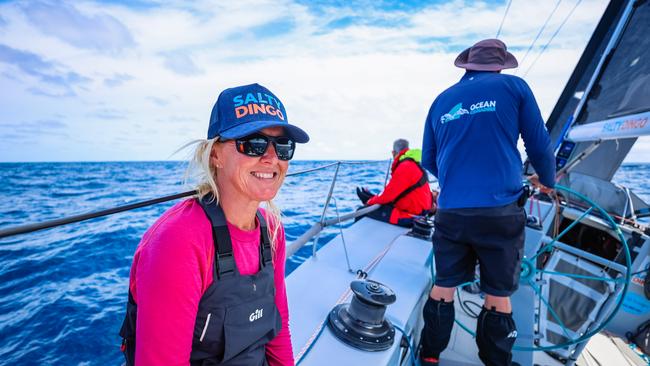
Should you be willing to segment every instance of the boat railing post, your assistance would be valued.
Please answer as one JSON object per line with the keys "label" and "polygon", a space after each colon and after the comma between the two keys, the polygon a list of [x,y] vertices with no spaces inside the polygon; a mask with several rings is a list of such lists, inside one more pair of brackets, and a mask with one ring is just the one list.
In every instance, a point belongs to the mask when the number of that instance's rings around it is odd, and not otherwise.
{"label": "boat railing post", "polygon": [[[336,182],[341,162],[339,161],[336,165],[336,169],[330,187],[329,192],[326,199],[320,221],[322,227],[325,221],[325,217],[329,203],[331,199]],[[312,250],[312,257],[316,259],[317,246],[320,235],[320,230],[314,238]]]}
{"label": "boat railing post", "polygon": [[345,240],[342,228],[341,222],[341,218],[339,212],[336,198],[333,198],[338,222],[338,226],[342,242],[348,270],[350,273],[354,273],[352,269],[350,264],[349,257]]}
{"label": "boat railing post", "polygon": [[337,166],[323,210],[320,220],[293,242],[286,247],[286,258],[288,259],[307,243],[313,241],[312,255],[315,256],[318,242],[321,231],[327,227],[336,224],[340,224],[345,221],[362,216],[379,208],[378,204],[361,208],[348,214],[340,215],[337,207],[337,218],[325,219],[326,212],[330,201],[333,197],[333,191],[338,175],[340,165],[345,164],[361,164],[361,162],[343,162],[340,161],[333,163],[314,168],[288,174],[289,176],[302,174],[331,167],[335,165]]}
{"label": "boat railing post", "polygon": [[390,159],[389,161],[385,177],[384,188],[387,186],[388,179],[392,162]]}

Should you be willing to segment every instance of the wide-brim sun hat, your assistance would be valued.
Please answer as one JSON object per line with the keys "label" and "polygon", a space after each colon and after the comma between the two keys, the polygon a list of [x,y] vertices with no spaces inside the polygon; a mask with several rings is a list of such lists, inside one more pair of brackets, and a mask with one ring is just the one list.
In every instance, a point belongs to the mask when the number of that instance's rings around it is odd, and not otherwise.
{"label": "wide-brim sun hat", "polygon": [[504,69],[515,68],[519,65],[515,56],[508,52],[505,43],[497,39],[487,39],[478,42],[471,47],[461,52],[457,57],[454,63],[455,66],[468,70],[479,71],[500,71]]}
{"label": "wide-brim sun hat", "polygon": [[258,84],[250,84],[226,89],[221,92],[212,110],[208,130],[207,139],[218,137],[223,140],[240,138],[270,127],[283,127],[287,136],[292,138],[296,143],[305,143],[309,141],[309,136],[304,130],[288,122],[287,114],[283,103],[268,89]]}

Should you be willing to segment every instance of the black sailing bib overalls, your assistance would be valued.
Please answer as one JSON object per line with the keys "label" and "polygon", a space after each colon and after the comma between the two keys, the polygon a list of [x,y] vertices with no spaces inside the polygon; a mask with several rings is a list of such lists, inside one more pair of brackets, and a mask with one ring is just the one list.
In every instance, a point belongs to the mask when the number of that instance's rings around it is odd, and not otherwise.
{"label": "black sailing bib overalls", "polygon": [[[281,319],[275,303],[274,271],[272,263],[272,252],[265,219],[258,210],[257,214],[260,230],[259,270],[257,274],[247,276],[241,275],[234,260],[231,241],[223,211],[214,201],[211,195],[207,195],[199,202],[211,221],[215,246],[215,257],[213,269],[213,282],[207,289],[200,300],[194,330],[190,360],[191,365],[257,366],[266,365],[265,345],[277,335],[281,328]],[[126,316],[120,334],[124,338],[122,348],[129,366],[135,364],[135,330],[137,307],[130,293]]]}

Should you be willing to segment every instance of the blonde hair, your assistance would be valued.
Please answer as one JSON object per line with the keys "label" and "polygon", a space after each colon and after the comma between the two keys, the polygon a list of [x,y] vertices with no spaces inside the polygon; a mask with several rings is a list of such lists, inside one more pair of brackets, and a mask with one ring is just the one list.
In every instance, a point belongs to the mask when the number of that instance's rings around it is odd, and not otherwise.
{"label": "blonde hair", "polygon": [[[221,201],[216,181],[217,174],[217,170],[211,163],[211,153],[213,148],[219,137],[206,140],[196,140],[186,144],[183,148],[193,145],[196,145],[189,162],[185,175],[185,182],[192,180],[197,182],[195,187],[197,192],[196,197],[201,199],[211,192],[217,204]],[[268,232],[271,243],[272,252],[275,253],[278,236],[281,223],[281,211],[277,205],[271,200],[265,202],[265,207],[267,214],[267,224]]]}

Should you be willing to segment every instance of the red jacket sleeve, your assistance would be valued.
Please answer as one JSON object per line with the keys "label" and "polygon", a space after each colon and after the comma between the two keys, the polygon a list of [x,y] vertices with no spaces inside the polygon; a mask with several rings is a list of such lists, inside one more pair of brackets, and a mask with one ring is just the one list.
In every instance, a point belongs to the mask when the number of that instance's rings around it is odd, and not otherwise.
{"label": "red jacket sleeve", "polygon": [[390,180],[382,193],[369,199],[367,203],[368,205],[379,204],[386,204],[391,202],[407,189],[419,181],[422,173],[412,161],[406,161],[399,164],[393,173]]}

